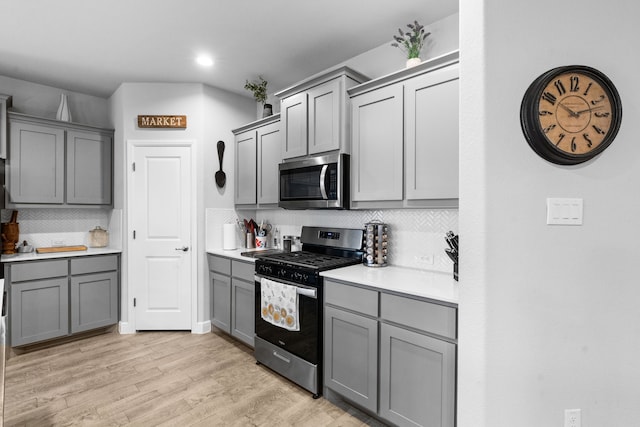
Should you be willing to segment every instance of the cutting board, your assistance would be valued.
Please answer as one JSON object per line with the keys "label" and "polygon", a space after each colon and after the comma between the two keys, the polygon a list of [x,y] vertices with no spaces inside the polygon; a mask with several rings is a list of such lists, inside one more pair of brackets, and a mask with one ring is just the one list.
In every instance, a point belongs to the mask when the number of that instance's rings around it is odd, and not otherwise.
{"label": "cutting board", "polygon": [[36,248],[36,252],[39,253],[55,253],[60,252],[81,251],[85,251],[87,250],[87,246],[82,245],[79,245],[75,246],[70,246],[50,247],[46,247]]}

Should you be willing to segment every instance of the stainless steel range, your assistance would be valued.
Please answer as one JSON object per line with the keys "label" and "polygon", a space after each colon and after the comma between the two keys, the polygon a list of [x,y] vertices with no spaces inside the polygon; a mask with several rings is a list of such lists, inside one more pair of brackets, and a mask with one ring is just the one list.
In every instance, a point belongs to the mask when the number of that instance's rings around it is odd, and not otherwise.
{"label": "stainless steel range", "polygon": [[[331,269],[361,263],[363,255],[362,247],[363,237],[363,229],[352,229],[313,227],[303,227],[301,235],[302,251],[266,255],[255,261],[255,299],[256,303],[255,324],[255,354],[256,360],[313,393],[313,398],[319,398],[322,388],[323,287],[321,272]],[[265,298],[261,288],[270,289],[276,284],[290,286],[286,290],[297,296],[297,306],[292,310],[297,312],[297,322],[288,316],[285,308],[276,306],[275,313],[272,304],[268,304],[268,310],[285,325],[290,320],[299,330],[287,329],[262,318],[265,307],[265,318],[274,319],[267,314]]]}

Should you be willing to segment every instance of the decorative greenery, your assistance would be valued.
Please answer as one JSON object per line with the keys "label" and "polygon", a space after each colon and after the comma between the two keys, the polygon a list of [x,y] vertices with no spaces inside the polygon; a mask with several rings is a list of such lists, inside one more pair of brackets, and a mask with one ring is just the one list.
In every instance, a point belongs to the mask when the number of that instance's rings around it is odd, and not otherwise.
{"label": "decorative greenery", "polygon": [[263,76],[259,76],[260,82],[258,83],[246,81],[244,88],[251,91],[256,101],[260,102],[264,105],[267,99],[267,86],[268,82],[261,77]]}
{"label": "decorative greenery", "polygon": [[409,58],[419,58],[423,46],[426,39],[431,33],[425,33],[424,26],[420,25],[416,20],[413,24],[407,24],[407,26],[411,31],[403,33],[402,29],[398,29],[399,35],[393,35],[395,42],[391,43],[391,46],[397,47],[406,52]]}

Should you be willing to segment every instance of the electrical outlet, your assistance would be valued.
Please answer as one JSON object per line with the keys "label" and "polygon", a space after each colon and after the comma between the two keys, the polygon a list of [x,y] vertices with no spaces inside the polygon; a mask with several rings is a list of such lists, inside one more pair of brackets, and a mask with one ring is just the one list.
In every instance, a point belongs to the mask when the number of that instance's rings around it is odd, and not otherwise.
{"label": "electrical outlet", "polygon": [[581,427],[581,409],[565,409],[564,422],[564,427]]}
{"label": "electrical outlet", "polygon": [[53,239],[51,242],[51,246],[56,247],[66,246],[65,245],[65,240],[63,239]]}
{"label": "electrical outlet", "polygon": [[434,255],[424,255],[420,256],[416,255],[414,258],[416,262],[423,264],[433,265],[434,263]]}

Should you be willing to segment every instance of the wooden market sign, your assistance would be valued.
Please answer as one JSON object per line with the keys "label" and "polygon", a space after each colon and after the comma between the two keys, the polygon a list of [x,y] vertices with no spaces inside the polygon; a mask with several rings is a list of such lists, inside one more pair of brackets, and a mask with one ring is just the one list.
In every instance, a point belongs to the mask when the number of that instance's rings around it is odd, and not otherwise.
{"label": "wooden market sign", "polygon": [[187,126],[187,115],[138,115],[138,128],[174,128],[185,129]]}

